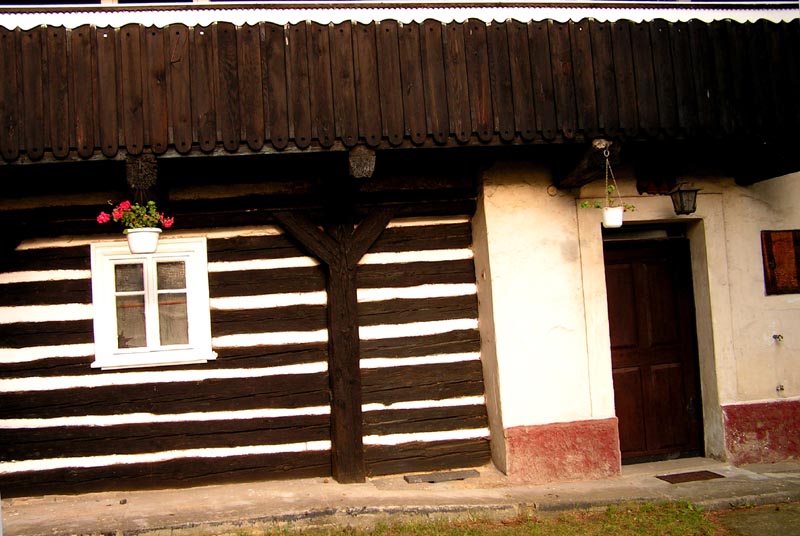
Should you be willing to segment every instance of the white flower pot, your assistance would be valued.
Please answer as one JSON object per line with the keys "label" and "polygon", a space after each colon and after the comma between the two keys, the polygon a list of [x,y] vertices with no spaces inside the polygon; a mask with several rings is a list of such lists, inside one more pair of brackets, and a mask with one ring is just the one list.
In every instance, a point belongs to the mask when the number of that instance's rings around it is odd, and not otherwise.
{"label": "white flower pot", "polygon": [[130,253],[135,254],[153,253],[156,251],[160,234],[162,232],[160,228],[137,228],[133,229],[128,229],[126,232]]}
{"label": "white flower pot", "polygon": [[602,225],[606,228],[617,228],[622,227],[624,207],[619,206],[617,207],[603,207],[603,218]]}

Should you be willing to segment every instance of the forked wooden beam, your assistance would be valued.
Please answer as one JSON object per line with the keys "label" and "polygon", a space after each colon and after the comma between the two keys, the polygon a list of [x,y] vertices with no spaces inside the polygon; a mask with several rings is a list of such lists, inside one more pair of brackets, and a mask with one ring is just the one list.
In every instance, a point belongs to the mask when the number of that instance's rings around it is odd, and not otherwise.
{"label": "forked wooden beam", "polygon": [[307,251],[326,265],[326,276],[328,335],[329,382],[331,389],[331,453],[333,477],[340,483],[364,482],[366,477],[364,458],[362,414],[362,391],[360,365],[360,348],[356,275],[359,261],[385,229],[395,212],[394,208],[380,208],[371,213],[357,227],[350,223],[328,223],[323,231],[307,215],[283,211],[274,213],[275,218],[284,229],[298,240]]}

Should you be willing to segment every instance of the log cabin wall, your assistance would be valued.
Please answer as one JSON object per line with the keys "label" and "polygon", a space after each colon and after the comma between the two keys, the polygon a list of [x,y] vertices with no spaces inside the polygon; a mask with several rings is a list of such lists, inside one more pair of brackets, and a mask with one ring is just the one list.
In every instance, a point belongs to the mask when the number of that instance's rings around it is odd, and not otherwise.
{"label": "log cabin wall", "polygon": [[159,28],[132,24],[120,28],[83,26],[73,29],[42,26],[27,31],[0,29],[0,153],[5,162],[152,154],[225,153],[348,148],[362,143],[375,148],[568,141],[604,136],[643,139],[675,138],[777,140],[794,134],[800,121],[800,102],[793,97],[800,89],[800,29],[796,23],[682,22],[600,22],[588,19],[565,23],[550,21],[487,23],[475,20],[445,24],[432,20],[404,25],[393,21],[323,25],[309,22],[283,26],[267,23],[238,27],[228,22],[193,28],[178,24]]}
{"label": "log cabin wall", "polygon": [[[45,493],[193,485],[215,482],[331,475],[330,406],[327,345],[325,275],[320,265],[275,224],[243,228],[181,230],[177,233],[207,235],[212,339],[218,358],[206,364],[112,371],[89,368],[94,358],[89,242],[114,238],[107,235],[83,238],[26,240],[5,259],[0,280],[0,481],[4,497]],[[489,443],[480,356],[474,264],[472,259],[470,215],[402,218],[392,221],[359,264],[358,281],[365,456],[367,475],[482,465],[489,461]]]}

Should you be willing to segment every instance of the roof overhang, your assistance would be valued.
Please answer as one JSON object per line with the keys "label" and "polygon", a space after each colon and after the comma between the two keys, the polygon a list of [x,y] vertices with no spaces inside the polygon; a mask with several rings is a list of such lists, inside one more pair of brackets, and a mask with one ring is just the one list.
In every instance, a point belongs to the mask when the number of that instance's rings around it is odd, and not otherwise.
{"label": "roof overhang", "polygon": [[278,24],[294,24],[307,21],[323,24],[349,22],[368,23],[389,20],[405,23],[433,20],[445,23],[479,20],[488,23],[515,20],[524,22],[550,20],[562,22],[592,19],[601,22],[624,20],[639,22],[662,20],[671,22],[731,20],[737,22],[754,22],[760,20],[784,22],[800,18],[800,10],[796,1],[663,2],[591,1],[523,1],[505,0],[483,1],[477,0],[421,2],[415,0],[334,2],[334,1],[302,1],[250,3],[230,2],[201,3],[101,5],[4,6],[0,8],[0,26],[10,29],[18,28],[25,30],[42,25],[72,28],[88,24],[98,27],[119,27],[129,24],[162,27],[171,24],[184,24],[188,26],[206,26],[216,22],[228,22],[238,26],[263,22]]}

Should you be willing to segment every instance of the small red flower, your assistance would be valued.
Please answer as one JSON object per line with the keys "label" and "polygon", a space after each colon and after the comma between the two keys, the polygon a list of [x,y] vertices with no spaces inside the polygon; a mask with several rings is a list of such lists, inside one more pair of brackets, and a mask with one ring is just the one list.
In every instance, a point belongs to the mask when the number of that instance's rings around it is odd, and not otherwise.
{"label": "small red flower", "polygon": [[174,223],[174,217],[164,217],[162,216],[161,220],[163,225],[165,229],[167,229],[171,228]]}
{"label": "small red flower", "polygon": [[99,224],[103,224],[107,223],[111,220],[111,216],[108,213],[102,212],[96,217],[97,221]]}
{"label": "small red flower", "polygon": [[128,200],[121,202],[118,206],[118,208],[123,212],[130,210],[131,206],[132,206],[130,202]]}
{"label": "small red flower", "polygon": [[124,211],[118,206],[119,207],[115,207],[112,211],[112,216],[115,221],[117,221],[121,219],[124,213]]}

